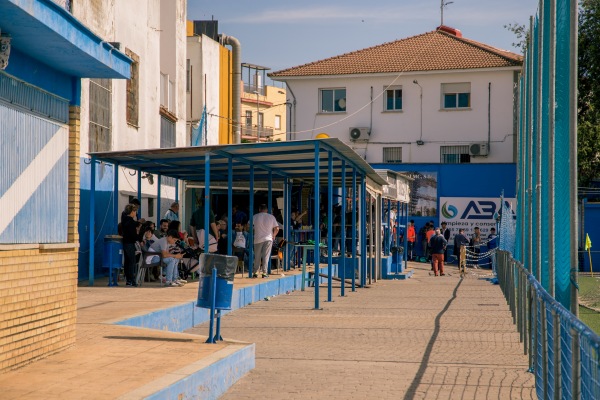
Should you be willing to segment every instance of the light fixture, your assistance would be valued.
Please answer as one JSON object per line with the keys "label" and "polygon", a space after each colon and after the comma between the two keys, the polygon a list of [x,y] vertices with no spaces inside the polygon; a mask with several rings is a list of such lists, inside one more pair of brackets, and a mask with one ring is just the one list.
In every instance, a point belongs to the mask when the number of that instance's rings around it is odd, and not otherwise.
{"label": "light fixture", "polygon": [[425,143],[425,142],[421,140],[417,140],[416,143],[416,144],[420,146],[420,145],[424,145]]}
{"label": "light fixture", "polygon": [[11,47],[11,37],[4,35],[5,36],[0,35],[0,70],[5,70],[8,65],[9,58]]}
{"label": "light fixture", "polygon": [[149,173],[144,173],[146,174],[142,175],[142,179],[147,179],[149,184],[152,185],[153,185],[154,182],[153,175]]}

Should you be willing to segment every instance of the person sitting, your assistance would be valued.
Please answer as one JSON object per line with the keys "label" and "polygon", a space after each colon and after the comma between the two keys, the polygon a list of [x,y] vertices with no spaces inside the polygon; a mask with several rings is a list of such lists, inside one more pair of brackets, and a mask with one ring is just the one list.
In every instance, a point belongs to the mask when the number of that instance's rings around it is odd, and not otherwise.
{"label": "person sitting", "polygon": [[[189,224],[194,236],[194,240],[203,251],[205,247],[205,229],[204,208],[202,202],[199,201],[198,208],[193,213]],[[218,247],[216,238],[220,236],[218,228],[216,224],[214,214],[209,207],[209,226],[214,236],[209,233],[209,252],[216,252]]]}
{"label": "person sitting", "polygon": [[179,214],[178,216],[179,209],[179,203],[174,201],[171,205],[169,210],[167,210],[164,216],[164,219],[166,219],[170,221],[179,221]]}
{"label": "person sitting", "polygon": [[[150,247],[150,251],[162,253],[163,262],[166,266],[165,277],[165,283],[167,287],[183,286],[187,282],[179,279],[179,272],[178,267],[179,261],[183,258],[183,254],[179,253],[177,249],[176,243],[179,238],[179,233],[175,230],[169,230],[166,236],[155,241]],[[155,256],[148,256],[146,263],[154,263],[160,260],[159,256],[153,255]]]}
{"label": "person sitting", "polygon": [[154,234],[157,238],[161,238],[165,236],[168,230],[169,221],[166,219],[161,219],[159,224],[160,224],[158,230],[155,230]]}
{"label": "person sitting", "polygon": [[187,233],[181,231],[181,222],[177,220],[175,220],[168,223],[168,231],[173,230],[177,231],[179,236],[178,238],[185,241],[187,236]]}

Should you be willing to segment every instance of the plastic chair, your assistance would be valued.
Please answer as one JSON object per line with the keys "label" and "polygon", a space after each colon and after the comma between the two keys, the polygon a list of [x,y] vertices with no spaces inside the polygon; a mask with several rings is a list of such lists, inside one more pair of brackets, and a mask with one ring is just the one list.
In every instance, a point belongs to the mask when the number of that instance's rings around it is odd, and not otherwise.
{"label": "plastic chair", "polygon": [[[136,279],[137,286],[141,286],[145,278],[147,271],[155,267],[159,267],[160,277],[160,285],[163,286],[162,272],[163,262],[162,252],[156,252],[148,251],[140,247],[141,249],[141,256],[138,265],[138,269]],[[159,261],[157,262],[147,263],[147,258],[151,256],[159,256]]]}

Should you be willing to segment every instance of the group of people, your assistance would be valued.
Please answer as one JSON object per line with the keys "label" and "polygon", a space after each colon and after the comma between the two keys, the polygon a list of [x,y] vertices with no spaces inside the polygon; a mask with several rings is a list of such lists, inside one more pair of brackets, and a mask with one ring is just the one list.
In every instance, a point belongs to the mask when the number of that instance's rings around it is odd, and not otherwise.
{"label": "group of people", "polygon": [[[445,221],[441,223],[441,227],[435,228],[433,221],[429,221],[419,231],[419,237],[422,247],[422,253],[429,263],[431,261],[435,276],[444,276],[444,262],[448,262],[448,244],[451,233]],[[464,228],[459,228],[459,232],[454,237],[453,255],[458,263],[460,258],[460,250],[462,246],[468,246],[472,248],[472,257],[477,263],[483,242],[479,226],[474,228],[474,232],[470,240],[466,237]],[[411,220],[407,229],[408,255],[409,260],[416,260],[415,247],[417,240],[417,233],[414,224],[414,220]],[[496,239],[497,237],[495,228],[491,228],[485,244],[490,252],[492,266],[495,262],[495,252],[493,251],[497,246]]]}
{"label": "group of people", "polygon": [[162,256],[165,269],[161,277],[158,268],[153,269],[148,276],[150,281],[161,279],[165,285],[171,287],[184,285],[187,281],[181,278],[179,272],[179,264],[184,256],[183,247],[180,242],[184,237],[178,217],[179,204],[176,202],[172,203],[164,218],[160,220],[159,228],[157,229],[154,222],[141,219],[137,216],[140,204],[137,199],[133,199],[130,203],[126,205],[121,215],[121,222],[119,226],[119,232],[123,239],[124,267],[126,286],[139,286],[136,280],[139,257],[143,257],[141,249],[154,253],[160,253],[160,255],[149,255],[145,261],[149,264],[158,262]]}

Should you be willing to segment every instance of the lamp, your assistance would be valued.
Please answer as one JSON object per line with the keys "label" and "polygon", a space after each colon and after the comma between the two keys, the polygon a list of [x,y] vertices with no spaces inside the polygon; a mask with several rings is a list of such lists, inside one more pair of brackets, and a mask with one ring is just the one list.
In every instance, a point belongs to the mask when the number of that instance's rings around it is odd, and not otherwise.
{"label": "lamp", "polygon": [[8,62],[11,48],[11,37],[7,36],[1,36],[0,34],[0,69],[3,70],[8,66]]}
{"label": "lamp", "polygon": [[152,185],[153,185],[154,182],[153,175],[149,173],[145,173],[142,177],[142,179],[147,179],[149,184]]}

